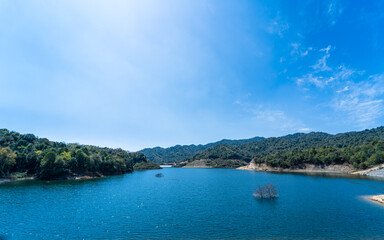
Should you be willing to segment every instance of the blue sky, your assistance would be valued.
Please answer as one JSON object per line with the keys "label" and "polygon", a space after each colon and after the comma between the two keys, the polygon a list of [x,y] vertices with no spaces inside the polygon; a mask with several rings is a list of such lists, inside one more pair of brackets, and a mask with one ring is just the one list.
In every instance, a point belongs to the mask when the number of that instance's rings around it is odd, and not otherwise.
{"label": "blue sky", "polygon": [[288,1],[166,0],[115,1],[77,0],[42,1],[38,0],[1,0],[0,8],[0,127],[48,138],[52,140],[121,148],[133,151],[147,147],[207,143],[225,138],[236,139],[258,136],[281,136],[289,133],[319,131],[335,133],[383,126],[384,114],[384,1],[346,1],[338,0],[316,1],[292,0]]}

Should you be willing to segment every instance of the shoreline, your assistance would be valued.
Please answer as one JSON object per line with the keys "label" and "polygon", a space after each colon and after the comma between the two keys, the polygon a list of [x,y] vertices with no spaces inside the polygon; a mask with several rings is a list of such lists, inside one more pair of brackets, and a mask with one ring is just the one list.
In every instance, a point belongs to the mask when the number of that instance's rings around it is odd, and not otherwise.
{"label": "shoreline", "polygon": [[366,201],[367,201],[373,204],[377,204],[384,207],[384,195],[382,194],[378,194],[380,195],[371,195],[359,196]]}
{"label": "shoreline", "polygon": [[184,166],[180,168],[196,168],[207,169],[211,169],[214,167],[206,166]]}
{"label": "shoreline", "polygon": [[252,161],[247,165],[235,169],[240,170],[260,171],[265,172],[274,172],[279,173],[277,172],[288,173],[322,173],[345,174],[358,176],[375,177],[380,178],[384,178],[384,164],[379,165],[365,170],[357,171],[350,164],[334,165],[329,165],[327,166],[323,165],[305,164],[303,168],[294,168],[288,169],[280,168],[276,168],[268,166],[264,163],[256,163]]}
{"label": "shoreline", "polygon": [[24,181],[33,180],[46,181],[65,180],[86,180],[100,178],[104,178],[105,176],[106,175],[99,174],[97,175],[92,175],[94,176],[89,175],[73,176],[69,176],[57,179],[46,180],[42,180],[38,178],[35,176],[30,176],[18,178],[6,177],[8,178],[0,178],[0,184],[11,182]]}
{"label": "shoreline", "polygon": [[11,182],[23,181],[32,180],[46,181],[67,180],[88,180],[93,179],[104,178],[110,176],[123,175],[129,173],[133,173],[134,171],[155,170],[160,170],[158,169],[141,169],[139,170],[135,170],[131,172],[122,173],[110,174],[105,175],[98,172],[91,174],[75,174],[69,175],[55,179],[40,179],[36,176],[32,175],[30,175],[23,177],[10,177],[0,178],[0,184]]}
{"label": "shoreline", "polygon": [[379,203],[384,206],[384,195],[373,195],[375,196],[371,196],[370,195],[369,200]]}
{"label": "shoreline", "polygon": [[303,168],[289,168],[273,167],[269,166],[264,163],[259,164],[260,163],[251,162],[250,164],[235,169],[240,170],[260,171],[267,172],[285,172],[290,173],[288,172],[297,173],[328,173],[349,174],[353,174],[354,170],[353,167],[347,164],[339,165],[331,165],[327,166],[323,165],[305,164]]}

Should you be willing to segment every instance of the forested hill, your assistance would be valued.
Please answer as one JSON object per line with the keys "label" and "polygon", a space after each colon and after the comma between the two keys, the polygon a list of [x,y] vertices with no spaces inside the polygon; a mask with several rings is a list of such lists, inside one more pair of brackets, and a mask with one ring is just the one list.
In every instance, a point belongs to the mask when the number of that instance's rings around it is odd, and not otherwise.
{"label": "forested hill", "polygon": [[15,175],[32,175],[42,179],[60,179],[72,176],[85,175],[97,176],[104,175],[121,174],[131,172],[135,169],[144,169],[159,168],[159,166],[147,160],[145,156],[141,153],[131,153],[121,149],[102,148],[94,146],[74,144],[68,144],[60,142],[54,142],[44,138],[39,138],[31,134],[22,134],[15,132],[8,131],[7,129],[0,129],[0,178]]}
{"label": "forested hill", "polygon": [[236,140],[232,140],[224,139],[220,141],[203,145],[177,145],[172,147],[166,148],[157,147],[153,148],[146,148],[139,151],[145,155],[149,160],[159,164],[168,163],[177,163],[182,161],[187,158],[192,156],[198,152],[217,145],[224,144],[234,146],[248,143],[257,142],[265,139],[261,137],[253,137],[255,138]]}
{"label": "forested hill", "polygon": [[203,159],[209,160],[208,165],[219,167],[225,165],[225,160],[239,160],[244,163],[249,163],[252,159],[259,163],[265,163],[271,166],[287,168],[294,167],[305,163],[322,164],[328,165],[335,164],[349,163],[358,168],[364,168],[384,162],[384,127],[380,127],[374,129],[357,132],[349,132],[335,135],[319,132],[314,132],[306,134],[300,133],[279,137],[268,138],[258,142],[243,144],[234,146],[223,144],[211,147],[199,152],[186,160],[190,162]]}

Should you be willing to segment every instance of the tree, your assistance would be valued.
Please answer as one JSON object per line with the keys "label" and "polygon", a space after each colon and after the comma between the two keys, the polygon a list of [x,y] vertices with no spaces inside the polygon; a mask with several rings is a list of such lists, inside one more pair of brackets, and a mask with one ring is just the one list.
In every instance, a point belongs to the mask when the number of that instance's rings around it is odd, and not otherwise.
{"label": "tree", "polygon": [[8,147],[3,147],[5,148],[0,148],[0,176],[4,176],[8,175],[12,168],[16,163],[16,154]]}
{"label": "tree", "polygon": [[269,184],[262,186],[258,186],[258,187],[257,191],[256,189],[253,195],[258,198],[263,199],[267,199],[276,198],[278,197],[277,188],[276,186],[270,183],[271,184]]}
{"label": "tree", "polygon": [[95,171],[99,171],[102,161],[102,157],[101,159],[100,155],[96,154],[92,154],[90,157],[89,166],[87,168],[90,170]]}
{"label": "tree", "polygon": [[44,180],[49,179],[56,179],[62,176],[66,171],[64,167],[65,163],[63,159],[63,157],[57,157],[55,153],[53,152],[48,152],[42,160],[40,164],[40,171],[39,178]]}
{"label": "tree", "polygon": [[87,166],[89,166],[89,160],[90,160],[89,156],[86,155],[83,150],[79,149],[77,151],[76,149],[75,159],[76,157],[78,171],[81,173],[85,171]]}

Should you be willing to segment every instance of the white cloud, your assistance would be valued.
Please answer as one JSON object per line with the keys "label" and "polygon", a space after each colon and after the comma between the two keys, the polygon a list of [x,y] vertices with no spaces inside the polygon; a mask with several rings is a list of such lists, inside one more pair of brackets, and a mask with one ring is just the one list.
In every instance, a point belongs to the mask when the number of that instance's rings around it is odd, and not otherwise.
{"label": "white cloud", "polygon": [[346,86],[342,89],[335,92],[340,93],[345,92],[349,90],[349,88],[350,87]]}
{"label": "white cloud", "polygon": [[331,45],[329,45],[325,48],[319,50],[321,51],[325,51],[327,55],[331,49]]}
{"label": "white cloud", "polygon": [[[334,109],[338,113],[342,114],[345,118],[341,121],[346,121],[362,128],[370,127],[375,125],[375,121],[380,117],[384,115],[384,85],[384,75],[364,76],[365,72],[352,69],[342,64],[338,66],[329,66],[327,61],[331,56],[331,52],[334,48],[330,45],[325,48],[320,49],[318,53],[323,55],[318,59],[316,64],[309,67],[309,72],[295,79],[297,85],[308,92],[317,89],[325,93],[329,94],[330,102],[326,104]],[[311,86],[315,86],[315,88],[308,88]]]}
{"label": "white cloud", "polygon": [[309,128],[301,128],[299,129],[298,130],[298,131],[303,132],[308,132],[313,130]]}
{"label": "white cloud", "polygon": [[293,42],[295,43],[291,43],[292,51],[291,49],[290,55],[293,56],[299,56],[303,57],[308,55],[309,51],[313,50],[312,49],[311,47],[306,48],[301,46],[301,43],[299,43]]}
{"label": "white cloud", "polygon": [[317,63],[309,67],[312,69],[309,73],[304,74],[303,76],[296,78],[296,84],[300,86],[305,85],[314,85],[319,88],[323,88],[328,85],[332,83],[349,80],[356,74],[362,74],[362,71],[359,72],[353,69],[347,68],[344,64],[337,67],[332,67],[328,66],[327,61],[331,56],[330,51],[333,49],[330,45],[325,48],[320,49],[318,53],[324,53],[317,61]]}
{"label": "white cloud", "polygon": [[284,35],[284,32],[288,30],[289,28],[289,24],[281,19],[280,15],[281,14],[277,13],[277,17],[273,19],[269,25],[267,26],[266,30],[269,34],[278,35],[281,39]]}
{"label": "white cloud", "polygon": [[323,88],[327,83],[327,81],[325,81],[324,82],[323,77],[319,76],[320,77],[315,76],[311,73],[310,73],[296,79],[296,83],[299,85],[302,85],[306,83],[310,83],[313,84],[318,87]]}
{"label": "white cloud", "polygon": [[344,10],[339,1],[335,0],[332,0],[328,5],[326,9],[326,14],[327,14],[329,19],[329,23],[332,25],[334,25],[337,23],[338,19],[342,14]]}
{"label": "white cloud", "polygon": [[303,52],[302,51],[301,56],[305,56],[308,55],[308,50],[307,50]]}
{"label": "white cloud", "polygon": [[331,71],[332,69],[328,66],[327,65],[327,60],[330,56],[331,45],[330,47],[330,45],[326,48],[320,49],[320,52],[325,52],[324,56],[323,56],[318,60],[316,64],[312,66],[313,69],[319,72]]}
{"label": "white cloud", "polygon": [[383,105],[384,97],[384,79],[383,75],[377,75],[375,76],[371,76],[359,82],[355,82],[349,81],[348,83],[349,85],[344,87],[344,89],[336,91],[337,95],[334,96],[333,103],[330,105],[336,110],[346,114],[349,120],[353,122],[358,126],[364,128],[375,125],[375,120],[380,117],[384,115],[384,103]]}
{"label": "white cloud", "polygon": [[260,106],[258,107],[250,110],[253,114],[253,120],[259,124],[263,124],[268,127],[274,129],[278,129],[279,131],[286,132],[294,132],[300,129],[306,128],[303,123],[299,120],[288,116],[283,110],[270,109]]}

